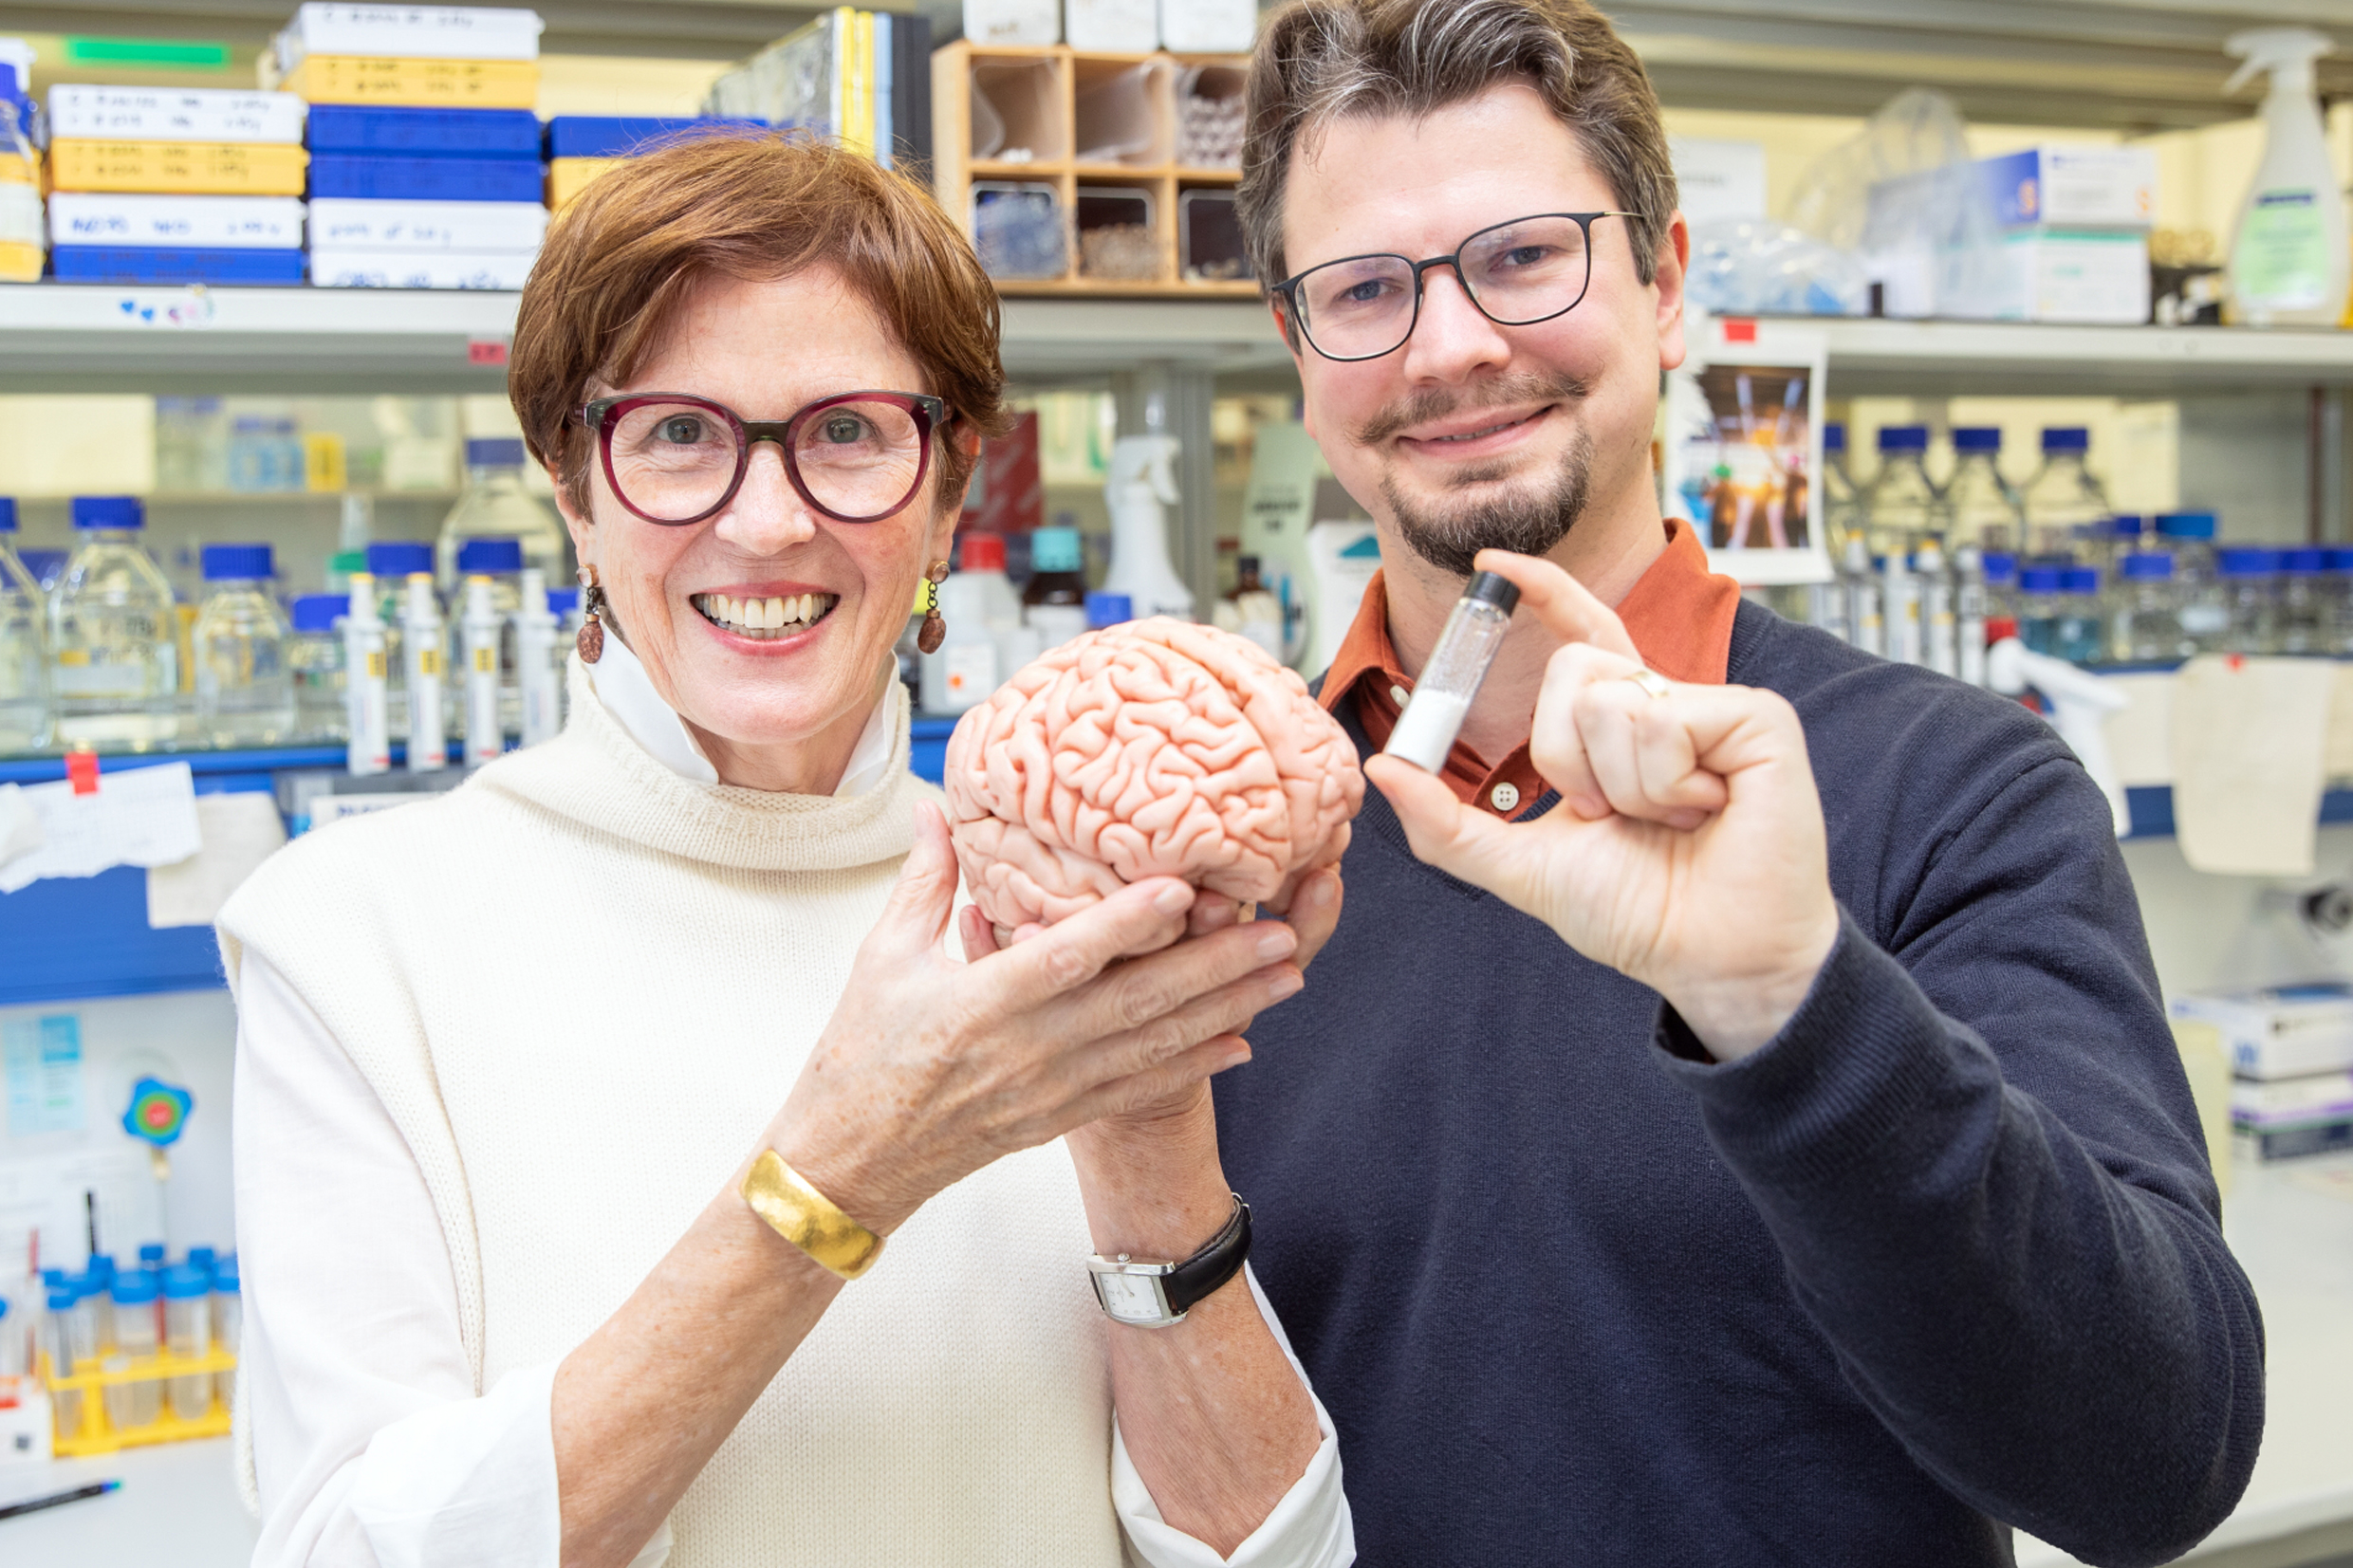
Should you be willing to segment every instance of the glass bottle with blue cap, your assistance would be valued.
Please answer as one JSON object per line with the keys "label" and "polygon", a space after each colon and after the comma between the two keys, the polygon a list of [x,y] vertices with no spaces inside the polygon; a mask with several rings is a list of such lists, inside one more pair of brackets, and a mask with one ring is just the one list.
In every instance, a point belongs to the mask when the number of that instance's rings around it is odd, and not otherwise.
{"label": "glass bottle with blue cap", "polygon": [[295,692],[287,651],[291,630],[268,588],[275,567],[269,544],[215,544],[203,547],[200,563],[207,593],[192,635],[198,730],[208,744],[224,748],[275,746],[291,741],[296,729]]}
{"label": "glass bottle with blue cap", "polygon": [[46,595],[12,548],[18,525],[16,501],[11,497],[0,497],[0,753],[35,749],[51,745],[55,726],[50,695]]}
{"label": "glass bottle with blue cap", "polygon": [[176,732],[179,680],[175,598],[165,574],[140,543],[144,507],[133,496],[73,497],[69,507],[78,544],[50,602],[52,682],[61,740],[139,748],[170,741]]}
{"label": "glass bottle with blue cap", "polygon": [[567,581],[571,574],[565,567],[565,536],[552,509],[526,488],[524,477],[527,452],[520,437],[476,437],[466,441],[467,486],[442,525],[435,551],[436,578],[444,593],[455,593],[465,569],[458,557],[468,543],[481,538],[516,541],[525,564],[542,571],[548,581]]}

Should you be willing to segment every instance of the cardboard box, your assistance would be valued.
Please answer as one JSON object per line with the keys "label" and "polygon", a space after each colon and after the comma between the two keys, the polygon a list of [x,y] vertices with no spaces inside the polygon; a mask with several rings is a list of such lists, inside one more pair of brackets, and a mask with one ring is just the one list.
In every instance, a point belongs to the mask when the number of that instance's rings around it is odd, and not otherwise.
{"label": "cardboard box", "polygon": [[2146,230],[2155,222],[2158,163],[2152,148],[2126,146],[2045,146],[1976,162],[1975,168],[2002,226],[2105,227]]}
{"label": "cardboard box", "polygon": [[2206,1021],[2219,1027],[2236,1077],[2267,1080],[2341,1073],[2353,1068],[2353,987],[2338,982],[2233,992],[2184,995],[2174,999],[2174,1016]]}
{"label": "cardboard box", "polygon": [[2140,324],[2151,315],[2151,276],[2146,237],[2141,231],[2060,229],[2013,229],[2005,234],[2005,247],[2014,265],[2014,304],[2004,316],[2026,321],[2084,324]]}
{"label": "cardboard box", "polygon": [[184,141],[300,144],[304,140],[306,104],[292,93],[202,89],[139,88],[64,84],[50,88],[48,101],[50,136],[57,138],[125,141]]}
{"label": "cardboard box", "polygon": [[179,195],[58,192],[47,204],[50,240],[58,246],[162,247],[201,249],[301,249],[305,235],[305,204],[299,198],[283,196]]}

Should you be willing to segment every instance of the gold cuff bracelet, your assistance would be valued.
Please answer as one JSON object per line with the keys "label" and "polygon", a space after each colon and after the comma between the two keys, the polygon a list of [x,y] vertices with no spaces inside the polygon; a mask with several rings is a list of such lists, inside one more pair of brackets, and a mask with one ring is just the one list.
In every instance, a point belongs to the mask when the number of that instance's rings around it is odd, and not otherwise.
{"label": "gold cuff bracelet", "polygon": [[740,1190],[750,1208],[775,1231],[825,1268],[845,1280],[856,1280],[871,1267],[882,1249],[883,1240],[836,1207],[770,1149],[758,1154]]}

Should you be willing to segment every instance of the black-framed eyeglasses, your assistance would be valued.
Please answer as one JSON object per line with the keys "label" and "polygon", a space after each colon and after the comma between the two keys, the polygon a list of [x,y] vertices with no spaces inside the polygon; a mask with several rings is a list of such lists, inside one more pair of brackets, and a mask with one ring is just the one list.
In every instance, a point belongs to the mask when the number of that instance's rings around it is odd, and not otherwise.
{"label": "black-framed eyeglasses", "polygon": [[586,404],[579,414],[584,426],[597,434],[604,476],[621,505],[644,522],[680,526],[708,520],[732,502],[747,474],[752,446],[763,439],[777,443],[792,488],[812,508],[840,523],[860,524],[880,521],[902,510],[917,494],[929,471],[933,434],[948,421],[945,402],[932,396],[886,391],[854,391],[813,401],[784,421],[747,421],[720,402],[692,395],[654,392],[607,397]]}
{"label": "black-framed eyeglasses", "polygon": [[1482,229],[1466,238],[1454,253],[1417,261],[1393,252],[1352,256],[1321,264],[1272,286],[1309,345],[1326,360],[1346,362],[1380,358],[1404,344],[1417,322],[1427,270],[1450,267],[1475,307],[1499,325],[1529,325],[1564,315],[1581,303],[1590,282],[1592,224],[1597,218],[1640,216],[1627,212],[1539,213]]}

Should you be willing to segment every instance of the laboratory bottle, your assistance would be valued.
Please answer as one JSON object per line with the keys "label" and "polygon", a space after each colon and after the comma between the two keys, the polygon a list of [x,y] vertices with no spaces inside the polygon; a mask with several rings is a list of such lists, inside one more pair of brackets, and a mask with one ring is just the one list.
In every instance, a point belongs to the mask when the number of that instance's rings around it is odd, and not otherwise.
{"label": "laboratory bottle", "polygon": [[1878,433],[1879,469],[1863,497],[1862,507],[1867,542],[1872,552],[1898,559],[1910,552],[1923,539],[1941,536],[1947,526],[1947,513],[1940,489],[1930,479],[1925,466],[1929,433],[1924,425],[1883,426]]}
{"label": "laboratory bottle", "polygon": [[1963,544],[1955,551],[1952,571],[1956,677],[1973,686],[1984,687],[1987,683],[1986,658],[1989,606],[1983,553],[1975,545]]}
{"label": "laboratory bottle", "polygon": [[115,1261],[109,1254],[93,1253],[86,1260],[81,1284],[94,1319],[95,1343],[101,1356],[111,1354],[116,1348],[113,1305],[109,1292],[116,1274]]}
{"label": "laboratory bottle", "polygon": [[2018,559],[2012,552],[1987,550],[1980,556],[1985,588],[1985,613],[1987,620],[2014,619],[2017,612]]}
{"label": "laboratory bottle", "polygon": [[2328,652],[2339,656],[2353,655],[2353,548],[2332,547],[2327,550]]}
{"label": "laboratory bottle", "polygon": [[2117,514],[2108,520],[2103,535],[2107,555],[2099,564],[2112,576],[2125,555],[2138,551],[2158,548],[2149,518],[2137,514]]}
{"label": "laboratory bottle", "polygon": [[1236,588],[1231,599],[1219,601],[1218,623],[1259,646],[1279,663],[1284,646],[1285,621],[1281,601],[1264,587],[1260,578],[1261,561],[1256,556],[1240,556],[1236,564]]}
{"label": "laboratory bottle", "polygon": [[471,766],[496,760],[503,752],[505,729],[501,713],[500,642],[509,618],[498,612],[492,581],[485,575],[467,576],[463,612],[464,760]]}
{"label": "laboratory bottle", "polygon": [[1923,543],[1912,561],[1920,644],[1920,663],[1936,673],[1957,677],[1959,659],[1953,582],[1939,546],[1933,540]]}
{"label": "laboratory bottle", "polygon": [[1858,527],[1860,495],[1847,460],[1847,427],[1842,422],[1827,422],[1824,427],[1823,507],[1826,550],[1835,557],[1843,550],[1844,538]]}
{"label": "laboratory bottle", "polygon": [[554,738],[561,729],[559,694],[563,679],[559,619],[550,609],[544,576],[537,568],[524,568],[520,580],[520,604],[515,618],[515,634],[519,735],[525,747]]}
{"label": "laboratory bottle", "polygon": [[1052,651],[1087,631],[1084,604],[1086,591],[1081,533],[1076,527],[1059,526],[1037,528],[1031,535],[1031,578],[1021,594],[1025,622],[1038,632],[1042,651]]}
{"label": "laboratory bottle", "polygon": [[2053,640],[2056,655],[2075,664],[2087,667],[2106,662],[2107,640],[2102,596],[2102,572],[2095,566],[2071,566],[2062,570],[2059,621]]}
{"label": "laboratory bottle", "polygon": [[1916,665],[1922,663],[1922,632],[1918,581],[1911,574],[1907,555],[1892,551],[1873,562],[1881,580],[1885,656],[1892,661]]}
{"label": "laboratory bottle", "polygon": [[[211,1271],[191,1262],[165,1268],[162,1277],[167,1350],[174,1358],[191,1360],[207,1355],[211,1347]],[[213,1397],[213,1376],[206,1372],[174,1376],[169,1383],[169,1396],[173,1414],[181,1421],[196,1421],[209,1412]]]}
{"label": "laboratory bottle", "polygon": [[467,541],[482,538],[516,541],[525,565],[541,570],[550,581],[566,578],[565,534],[552,509],[526,488],[524,480],[525,444],[519,437],[470,438],[466,443],[467,476],[464,489],[444,521],[435,549],[435,570],[442,587],[454,591],[464,569],[458,558]]}
{"label": "laboratory bottle", "polygon": [[[213,1268],[211,1323],[213,1347],[234,1356],[240,1351],[242,1316],[241,1284],[237,1256],[232,1252],[219,1259]],[[234,1409],[235,1374],[233,1369],[214,1373],[215,1394],[225,1409]]]}
{"label": "laboratory bottle", "polygon": [[343,625],[348,771],[355,777],[384,773],[390,766],[389,661],[387,636],[374,577],[362,571],[352,576]]}
{"label": "laboratory bottle", "polygon": [[[996,606],[988,582],[974,580],[985,573],[956,572],[937,586],[939,611],[945,622],[944,639],[936,651],[921,655],[921,708],[930,714],[952,715],[966,711],[991,693],[1008,672],[1001,670],[999,629],[988,623],[988,612]],[[972,547],[982,536],[966,541],[966,559],[972,559]]]}
{"label": "laboratory bottle", "polygon": [[415,574],[434,570],[434,547],[420,542],[377,542],[364,547],[365,569],[374,581],[378,603],[377,618],[383,630],[388,674],[387,710],[391,735],[404,738],[409,727],[403,618],[406,581]]}
{"label": "laboratory bottle", "polygon": [[408,577],[401,618],[405,683],[410,700],[406,763],[409,772],[434,771],[447,766],[445,626],[431,573],[417,572]]}
{"label": "laboratory bottle", "polygon": [[1875,656],[1885,656],[1886,648],[1882,598],[1880,580],[1874,571],[1863,536],[1860,533],[1848,534],[1841,573],[1847,599],[1847,620],[1852,645]]}
{"label": "laboratory bottle", "polygon": [[2287,325],[2336,327],[2346,308],[2348,283],[2353,280],[2346,203],[2332,158],[2316,88],[2315,59],[2336,47],[2328,36],[2307,28],[2282,27],[2240,30],[2226,39],[2225,51],[2245,61],[2223,88],[2233,94],[2257,72],[2270,72],[2270,88],[2260,114],[2266,134],[2263,153],[2241,206],[2228,261],[2229,284],[2236,321],[2257,327]]}
{"label": "laboratory bottle", "polygon": [[[46,1292],[41,1348],[53,1375],[70,1375],[82,1360],[96,1361],[96,1345],[89,1336],[89,1318],[82,1309],[79,1293],[68,1285]],[[78,1434],[83,1426],[82,1396],[78,1390],[60,1390],[54,1395],[53,1421],[58,1433]]]}
{"label": "laboratory bottle", "polygon": [[1397,756],[1432,774],[1440,774],[1482,682],[1508,632],[1521,592],[1514,583],[1491,572],[1475,573],[1453,608],[1384,747],[1384,754]]}
{"label": "laboratory bottle", "polygon": [[1135,619],[1132,597],[1124,593],[1103,590],[1093,590],[1085,597],[1089,630],[1098,630]]}
{"label": "laboratory bottle", "polygon": [[2174,591],[2184,640],[2193,652],[2219,652],[2227,641],[2230,618],[2228,602],[2219,576],[2214,548],[2216,518],[2211,511],[2158,514],[2155,521],[2155,541],[2175,558]]}
{"label": "laboratory bottle", "polygon": [[271,550],[268,544],[206,545],[202,551],[202,570],[207,591],[193,632],[198,731],[210,745],[223,748],[273,746],[288,741],[296,730],[295,690],[287,652],[291,631],[266,586],[273,573]]}
{"label": "laboratory bottle", "polygon": [[2278,635],[2275,586],[2279,552],[2267,548],[2239,546],[2217,551],[2218,569],[2229,618],[2222,651],[2237,654],[2261,655],[2278,652]]}
{"label": "laboratory bottle", "polygon": [[2048,566],[2028,566],[2019,571],[2019,584],[2014,603],[2018,637],[2030,651],[2057,656],[2062,597],[2062,569]]}
{"label": "laboratory bottle", "polygon": [[[155,1275],[141,1268],[120,1273],[110,1290],[114,1306],[116,1356],[133,1359],[155,1357],[159,1348],[155,1311],[159,1292]],[[153,1424],[161,1414],[162,1387],[159,1380],[146,1379],[109,1386],[103,1391],[107,1420],[117,1430]]]}
{"label": "laboratory bottle", "polygon": [[458,572],[462,582],[481,575],[491,584],[492,611],[499,624],[495,649],[500,697],[500,725],[508,733],[519,729],[518,657],[514,618],[520,607],[520,575],[525,565],[519,539],[481,537],[468,540],[459,546]]}
{"label": "laboratory bottle", "polygon": [[1854,639],[1848,620],[1849,598],[1843,576],[1835,574],[1830,581],[1806,585],[1806,622],[1851,645]]}
{"label": "laboratory bottle", "polygon": [[60,739],[140,747],[168,740],[176,733],[179,685],[177,618],[173,591],[161,569],[139,543],[144,509],[136,496],[74,497],[70,508],[78,544],[50,601],[52,684]]}
{"label": "laboratory bottle", "polygon": [[559,730],[568,722],[569,701],[568,671],[570,659],[584,623],[584,613],[581,607],[582,590],[576,586],[549,587],[547,594],[549,612],[558,618],[559,630],[554,658],[557,674],[558,716],[557,723]]}
{"label": "laboratory bottle", "polygon": [[54,735],[46,594],[11,546],[17,528],[16,502],[13,497],[0,497],[0,754],[35,749],[50,745]]}
{"label": "laboratory bottle", "polygon": [[1953,540],[1987,550],[2008,550],[2022,535],[2023,512],[2017,491],[1998,470],[2002,431],[1997,427],[1957,427],[1952,432],[1956,466],[1944,489]]}
{"label": "laboratory bottle", "polygon": [[2068,555],[2077,544],[2076,527],[2087,524],[2103,524],[2114,514],[2103,488],[2088,468],[2089,431],[2084,427],[2048,427],[2041,433],[2042,465],[2020,491],[2030,551],[2040,558]]}
{"label": "laboratory bottle", "polygon": [[2125,663],[2173,662],[2186,657],[2193,652],[2182,634],[2175,580],[2175,559],[2170,551],[2152,549],[2129,553],[2121,559],[2112,597],[2110,649],[2113,660]]}
{"label": "laboratory bottle", "polygon": [[2330,625],[2325,577],[2327,551],[2318,547],[2303,547],[2280,551],[2276,599],[2276,645],[2279,653],[2296,655],[2328,654]]}
{"label": "laboratory bottle", "polygon": [[291,635],[287,646],[287,663],[295,696],[295,736],[304,742],[337,741],[348,738],[345,642],[343,627],[350,599],[347,593],[299,595],[290,603]]}

